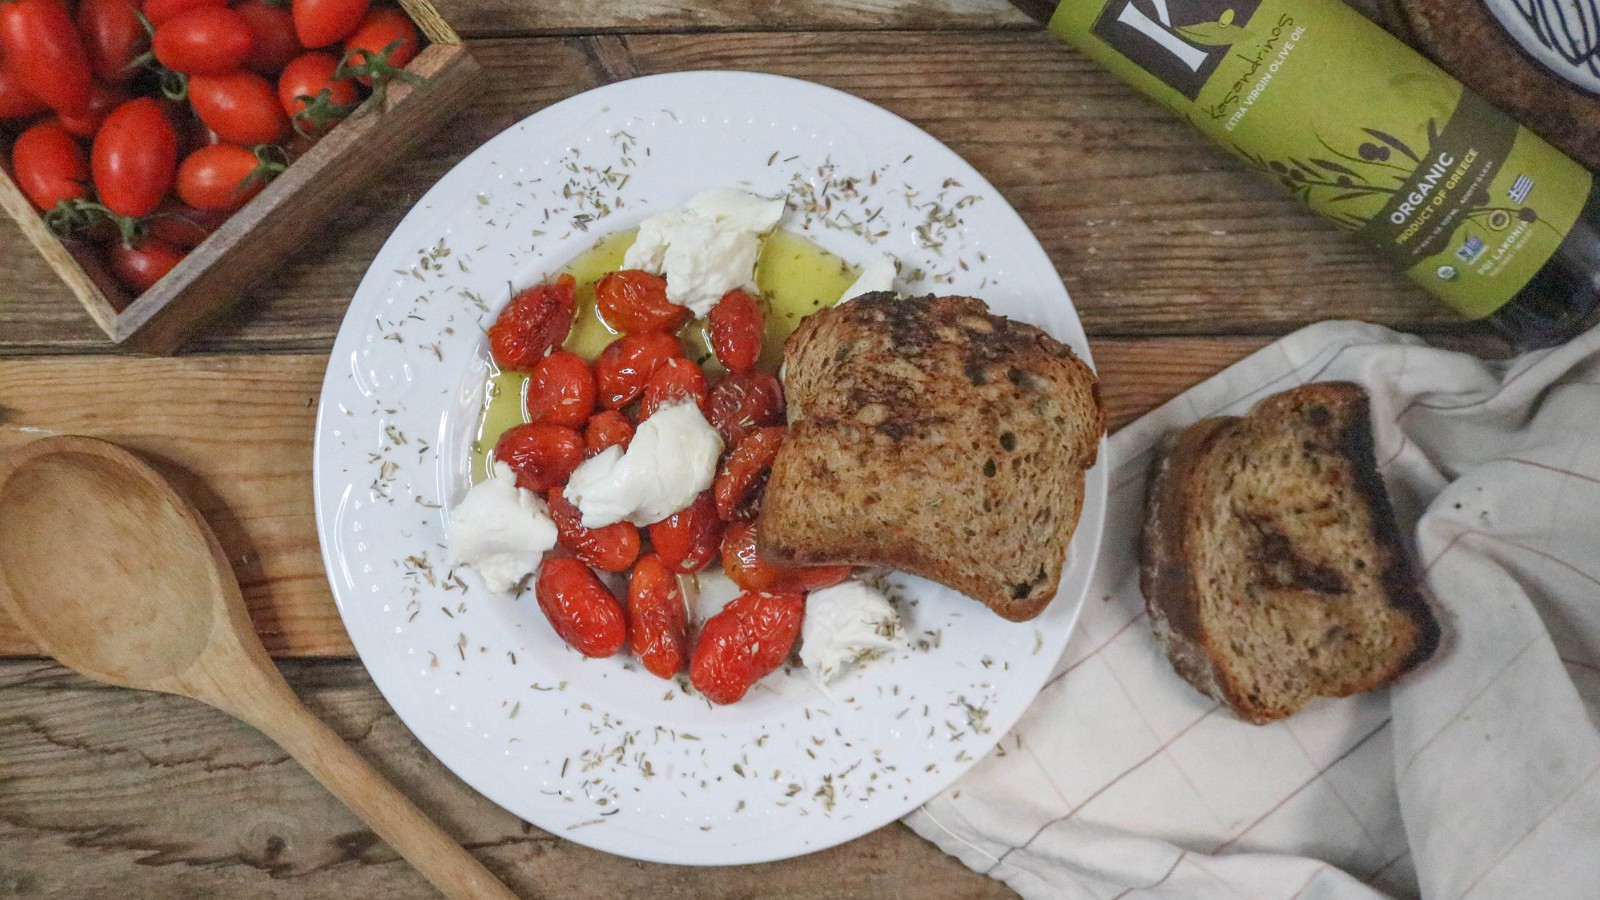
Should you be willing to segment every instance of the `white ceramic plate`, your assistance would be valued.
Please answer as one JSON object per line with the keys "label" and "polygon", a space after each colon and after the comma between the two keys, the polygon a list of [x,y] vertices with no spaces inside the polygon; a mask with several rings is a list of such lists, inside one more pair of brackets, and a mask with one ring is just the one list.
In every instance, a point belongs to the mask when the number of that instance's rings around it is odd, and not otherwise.
{"label": "white ceramic plate", "polygon": [[783,225],[858,263],[888,251],[906,263],[908,289],[984,296],[997,312],[1038,324],[1088,358],[1084,332],[1052,263],[1008,203],[969,165],[918,128],[858,98],[809,83],[752,73],[682,73],[623,81],[556,104],[509,128],[465,159],[424,196],[384,245],[358,289],[333,350],[321,397],[315,452],[316,505],[322,547],[338,608],[357,650],[385,697],[420,740],[466,782],[509,810],[554,834],[623,856],[684,864],[744,864],[798,855],[846,841],[902,817],[965,772],[1015,723],[1058,659],[1079,610],[1099,545],[1106,493],[1104,461],[1089,474],[1086,502],[1059,598],[1033,623],[1008,624],[972,600],[920,580],[896,577],[912,647],[819,690],[802,670],[774,673],[737,705],[719,708],[645,672],[625,657],[588,661],[555,638],[530,593],[519,598],[488,593],[471,570],[449,571],[444,540],[450,509],[467,490],[469,449],[488,362],[483,332],[509,294],[552,272],[607,232],[623,229],[710,186],[736,186],[793,200]]}

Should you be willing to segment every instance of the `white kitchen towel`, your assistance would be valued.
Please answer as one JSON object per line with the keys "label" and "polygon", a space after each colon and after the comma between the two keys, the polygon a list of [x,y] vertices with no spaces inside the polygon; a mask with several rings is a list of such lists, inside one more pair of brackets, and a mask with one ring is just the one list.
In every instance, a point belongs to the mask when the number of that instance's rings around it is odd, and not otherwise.
{"label": "white kitchen towel", "polygon": [[[1600,898],[1600,336],[1599,328],[1559,348],[1497,363],[1428,347],[1414,338],[1362,323],[1325,323],[1301,330],[1233,366],[1117,433],[1109,443],[1112,488],[1100,565],[1075,632],[1051,679],[1015,729],[967,776],[906,819],[913,829],[979,872],[1001,879],[1028,898],[1285,898]],[[1446,637],[1432,660],[1385,691],[1315,704],[1287,720],[1260,727],[1243,723],[1177,678],[1150,632],[1138,586],[1136,547],[1153,448],[1167,433],[1207,416],[1243,413],[1259,400],[1302,382],[1358,381],[1371,392],[1377,460],[1440,611]]]}

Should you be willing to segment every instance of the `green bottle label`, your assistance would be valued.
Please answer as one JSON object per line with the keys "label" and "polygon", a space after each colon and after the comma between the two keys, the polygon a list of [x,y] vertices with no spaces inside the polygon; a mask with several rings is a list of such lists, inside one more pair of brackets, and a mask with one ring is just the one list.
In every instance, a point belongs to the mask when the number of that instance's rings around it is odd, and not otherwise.
{"label": "green bottle label", "polygon": [[1275,178],[1313,209],[1374,246],[1418,282],[1470,319],[1486,316],[1510,301],[1549,260],[1579,216],[1592,185],[1592,174],[1480,98],[1413,50],[1337,0],[1062,0],[1049,28],[1128,82],[1169,107],[1251,166]]}

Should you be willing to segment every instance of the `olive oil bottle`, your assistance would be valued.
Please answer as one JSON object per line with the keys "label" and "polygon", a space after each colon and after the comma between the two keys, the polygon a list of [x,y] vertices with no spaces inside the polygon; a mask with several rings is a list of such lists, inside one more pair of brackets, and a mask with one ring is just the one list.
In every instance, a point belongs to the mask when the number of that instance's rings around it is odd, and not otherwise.
{"label": "olive oil bottle", "polygon": [[1063,0],[1050,20],[1050,29],[1299,197],[1307,205],[1372,246],[1447,304],[1470,319],[1485,319],[1521,348],[1559,344],[1585,325],[1600,299],[1600,193],[1590,172],[1467,90],[1451,76],[1338,0]]}

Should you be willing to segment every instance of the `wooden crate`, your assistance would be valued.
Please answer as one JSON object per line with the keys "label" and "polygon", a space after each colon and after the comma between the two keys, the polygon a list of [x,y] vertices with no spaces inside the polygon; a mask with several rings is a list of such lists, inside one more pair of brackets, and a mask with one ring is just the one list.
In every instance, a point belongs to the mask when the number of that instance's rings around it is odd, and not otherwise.
{"label": "wooden crate", "polygon": [[460,109],[480,70],[457,36],[427,0],[399,0],[429,43],[405,69],[425,80],[418,88],[396,81],[390,85],[385,105],[342,122],[190,253],[178,266],[145,293],[132,298],[90,250],[62,242],[46,227],[40,215],[12,180],[8,153],[0,166],[0,203],[112,341],[129,349],[158,354],[170,353],[201,324],[225,309],[280,263],[303,249],[328,217],[391,162],[409,152]]}

